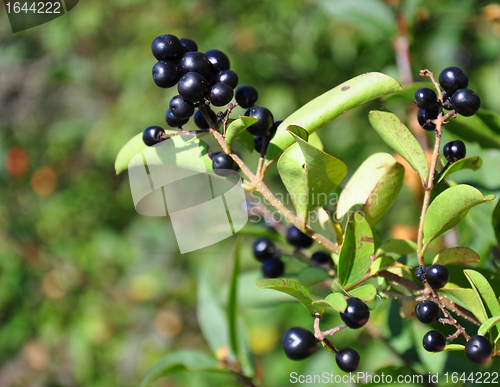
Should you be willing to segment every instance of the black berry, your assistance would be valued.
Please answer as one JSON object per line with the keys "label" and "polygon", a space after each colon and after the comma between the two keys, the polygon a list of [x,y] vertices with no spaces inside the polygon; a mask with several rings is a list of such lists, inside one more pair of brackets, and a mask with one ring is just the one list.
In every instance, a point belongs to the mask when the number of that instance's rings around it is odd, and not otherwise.
{"label": "black berry", "polygon": [[169,104],[169,108],[174,116],[180,119],[185,119],[191,117],[194,113],[194,108],[193,104],[186,101],[179,95],[175,95],[170,101]]}
{"label": "black berry", "polygon": [[452,110],[453,109],[452,105],[451,100],[452,95],[445,92],[444,91],[443,98],[443,105],[442,105],[444,109],[448,110]]}
{"label": "black berry", "polygon": [[438,318],[440,309],[438,305],[430,300],[425,300],[418,303],[415,308],[415,312],[417,319],[421,322],[425,324],[429,324],[435,322]]}
{"label": "black berry", "polygon": [[198,51],[191,51],[184,54],[181,59],[179,63],[179,67],[181,74],[185,74],[191,72],[195,72],[201,75],[206,79],[209,77],[211,69],[211,64],[203,53]]}
{"label": "black berry", "polygon": [[360,359],[358,352],[352,348],[346,347],[338,351],[336,355],[336,362],[338,366],[342,371],[347,372],[351,372],[355,371],[358,367]]}
{"label": "black berry", "polygon": [[493,350],[491,342],[483,336],[476,335],[470,338],[467,342],[465,346],[465,355],[468,360],[474,363],[480,364],[484,364],[491,358]]}
{"label": "black berry", "polygon": [[263,262],[262,267],[262,272],[265,278],[275,278],[283,275],[284,273],[284,268],[285,268],[284,264],[280,258],[268,258]]}
{"label": "black berry", "polygon": [[144,130],[143,135],[143,141],[147,146],[151,146],[156,144],[160,142],[159,136],[164,133],[164,131],[161,127],[157,126],[149,126]]}
{"label": "black berry", "polygon": [[426,273],[426,279],[428,284],[434,289],[439,289],[445,286],[448,281],[449,277],[449,272],[447,268],[442,265],[436,264],[429,267]]}
{"label": "black berry", "polygon": [[234,89],[238,83],[239,80],[237,75],[234,71],[230,70],[223,70],[219,72],[218,72],[213,81],[214,83],[221,82],[225,83]]}
{"label": "black berry", "polygon": [[313,242],[313,239],[301,231],[296,227],[295,226],[291,226],[287,231],[286,239],[289,244],[297,248],[307,248],[311,246]]}
{"label": "black berry", "polygon": [[253,244],[253,253],[256,259],[263,262],[266,259],[275,257],[276,253],[276,249],[272,241],[266,238],[262,238],[257,240]]}
{"label": "black berry", "polygon": [[258,98],[258,92],[253,86],[249,85],[242,85],[236,90],[235,95],[236,102],[243,108],[249,108],[253,106],[256,102]]}
{"label": "black berry", "polygon": [[256,136],[254,139],[254,149],[259,153],[261,152],[263,144],[264,138],[263,140],[263,136]]}
{"label": "black berry", "polygon": [[333,265],[333,261],[329,252],[323,251],[318,251],[314,253],[313,253],[311,257],[311,260],[316,263],[321,265],[325,264],[329,265]]}
{"label": "black berry", "polygon": [[424,349],[430,352],[440,352],[445,348],[446,344],[446,340],[444,336],[440,331],[433,330],[426,333],[423,338],[423,345]]}
{"label": "black berry", "polygon": [[292,360],[302,360],[312,355],[316,351],[317,345],[317,341],[313,333],[306,329],[299,327],[293,327],[286,331],[282,339],[282,345],[285,355]]}
{"label": "black berry", "polygon": [[417,107],[421,109],[429,109],[435,106],[437,102],[437,96],[435,92],[431,89],[427,88],[421,88],[416,91],[416,92],[414,96],[414,101]]}
{"label": "black berry", "polygon": [[365,325],[369,319],[370,313],[368,306],[362,301],[359,298],[353,297],[347,299],[347,308],[343,313],[339,313],[341,318],[347,326],[353,329],[358,329]]}
{"label": "black berry", "polygon": [[215,106],[223,106],[228,104],[232,100],[234,92],[232,88],[227,84],[222,82],[218,82],[213,85],[210,90],[208,97],[211,103]]}
{"label": "black berry", "polygon": [[178,92],[186,101],[190,102],[195,103],[204,99],[208,93],[209,87],[208,81],[201,75],[195,72],[188,72],[181,77],[178,84]]}
{"label": "black berry", "polygon": [[189,118],[183,119],[178,118],[174,115],[170,109],[169,108],[166,112],[165,116],[165,120],[168,126],[176,128],[179,128],[185,124],[189,121]]}
{"label": "black berry", "polygon": [[461,141],[459,140],[455,140],[457,141],[451,141],[444,145],[443,150],[443,154],[448,161],[452,162],[452,163],[464,158],[466,154],[466,148],[465,144]]}
{"label": "black berry", "polygon": [[176,60],[182,55],[183,51],[183,47],[180,40],[176,36],[169,34],[164,34],[166,35],[157,36],[153,41],[151,46],[153,54],[157,60],[161,61],[170,60]]}
{"label": "black berry", "polygon": [[[194,115],[194,121],[197,127],[201,129],[205,129],[209,128],[209,125],[201,111],[202,110],[197,110]],[[214,111],[207,107],[205,108],[208,112],[208,114],[214,124],[217,120],[217,116]]]}
{"label": "black berry", "polygon": [[480,107],[481,102],[480,99],[475,92],[469,89],[463,88],[465,89],[460,89],[454,93],[451,99],[451,103],[454,111],[460,115],[468,117],[473,115],[477,112]]}
{"label": "black berry", "polygon": [[220,176],[227,176],[232,173],[228,171],[234,171],[238,170],[238,166],[234,161],[228,154],[224,153],[219,153],[212,156],[212,167],[215,173]]}
{"label": "black berry", "polygon": [[178,39],[180,40],[184,52],[197,51],[198,49],[197,43],[193,40],[188,38],[182,38]]}
{"label": "black berry", "polygon": [[159,61],[153,66],[152,71],[153,79],[156,85],[163,88],[168,88],[173,86],[179,81],[180,75],[176,63],[169,61]]}
{"label": "black berry", "polygon": [[256,136],[254,140],[254,148],[257,152],[261,152],[264,141],[268,142],[273,138],[276,133],[278,126],[284,121],[280,120],[282,121],[275,121],[272,126],[271,129],[262,136]]}
{"label": "black berry", "polygon": [[438,117],[439,110],[437,106],[434,107],[429,109],[419,109],[417,114],[417,118],[419,123],[425,130],[432,131],[436,128],[436,125],[432,122],[429,120],[434,120]]}
{"label": "black berry", "polygon": [[247,130],[249,133],[255,136],[259,135],[263,135],[270,130],[273,125],[274,119],[272,113],[267,108],[263,107],[256,106],[251,108],[246,111],[244,115],[249,117],[253,117],[258,119],[258,121],[248,127]]}
{"label": "black berry", "polygon": [[466,74],[460,69],[456,67],[448,67],[442,71],[439,77],[439,83],[444,90],[449,94],[452,95],[456,90],[468,87],[468,78]]}
{"label": "black berry", "polygon": [[422,282],[426,280],[426,272],[428,268],[429,267],[421,265],[416,268],[415,273],[416,278]]}
{"label": "black berry", "polygon": [[229,59],[225,53],[221,51],[216,49],[212,49],[204,53],[212,65],[215,70],[218,71],[226,70],[230,68],[230,63]]}

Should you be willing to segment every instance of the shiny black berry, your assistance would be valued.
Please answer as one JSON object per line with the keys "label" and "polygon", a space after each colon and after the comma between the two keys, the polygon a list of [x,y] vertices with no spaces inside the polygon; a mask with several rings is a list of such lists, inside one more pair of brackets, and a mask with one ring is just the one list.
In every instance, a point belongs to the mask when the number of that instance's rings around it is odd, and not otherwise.
{"label": "shiny black berry", "polygon": [[180,128],[181,127],[189,121],[189,117],[185,119],[181,119],[176,117],[169,108],[166,112],[165,116],[165,120],[168,126],[176,128]]}
{"label": "shiny black berry", "polygon": [[195,72],[188,72],[181,77],[178,84],[178,93],[187,101],[193,103],[203,100],[206,96],[209,90],[209,85],[207,80],[201,75]]}
{"label": "shiny black berry", "polygon": [[229,59],[225,53],[221,51],[216,49],[212,49],[204,53],[212,65],[215,70],[218,71],[226,70],[230,68],[230,63]]}
{"label": "shiny black berry", "polygon": [[238,171],[238,165],[234,161],[228,154],[224,153],[219,153],[212,156],[212,168],[215,173],[220,176],[227,176],[231,174],[231,171]]}
{"label": "shiny black berry", "polygon": [[428,268],[429,267],[421,265],[416,268],[415,273],[416,278],[422,282],[426,280],[426,272]]}
{"label": "shiny black berry", "polygon": [[153,66],[152,71],[153,79],[156,85],[163,88],[168,88],[174,86],[178,82],[180,78],[180,74],[177,67],[177,64],[171,61],[159,61]]}
{"label": "shiny black berry", "polygon": [[270,258],[274,258],[276,254],[276,250],[275,246],[272,241],[266,238],[262,238],[256,240],[253,244],[253,253],[256,259],[260,261],[263,261]]}
{"label": "shiny black berry", "polygon": [[[208,129],[209,125],[206,120],[204,116],[200,110],[197,110],[194,115],[194,121],[197,127],[201,129]],[[217,122],[217,117],[216,113],[212,110],[208,108],[205,109],[207,110],[209,116],[213,123]]]}
{"label": "shiny black berry", "polygon": [[466,148],[465,144],[461,141],[460,140],[457,140],[446,143],[443,148],[443,154],[448,161],[452,162],[452,163],[464,158],[466,155]]}
{"label": "shiny black berry", "polygon": [[254,136],[263,135],[270,130],[273,125],[274,119],[272,113],[267,108],[263,107],[256,106],[251,108],[246,111],[244,115],[249,117],[253,117],[258,119],[258,121],[248,127],[247,131]]}
{"label": "shiny black berry", "polygon": [[449,277],[449,272],[447,268],[442,265],[436,264],[429,267],[426,273],[426,279],[428,284],[434,289],[439,289],[445,286],[448,281]]}
{"label": "shiny black berry", "polygon": [[465,355],[468,360],[474,363],[479,364],[483,364],[487,362],[491,358],[493,351],[492,345],[490,341],[486,337],[477,335],[470,338],[467,342],[465,346]]}
{"label": "shiny black berry", "polygon": [[439,83],[446,92],[451,95],[459,89],[466,88],[468,85],[468,78],[466,74],[460,69],[456,67],[448,67],[442,71],[439,77]]}
{"label": "shiny black berry", "polygon": [[311,257],[311,260],[317,264],[324,265],[333,265],[333,261],[329,252],[325,251],[318,251],[314,253],[313,253]]}
{"label": "shiny black berry", "polygon": [[342,371],[347,372],[351,372],[355,371],[358,367],[360,359],[358,352],[352,348],[346,347],[338,351],[336,355],[336,362],[338,366]]}
{"label": "shiny black berry", "polygon": [[339,313],[341,318],[347,326],[353,329],[358,329],[365,325],[369,319],[370,313],[368,306],[362,301],[359,298],[353,297],[346,299],[347,305],[346,309],[343,313]]}
{"label": "shiny black berry", "polygon": [[193,40],[188,38],[182,38],[178,39],[180,40],[184,52],[197,51],[198,49],[197,43]]}
{"label": "shiny black berry", "polygon": [[439,114],[439,110],[437,106],[434,107],[429,109],[419,109],[417,114],[417,118],[420,125],[422,127],[426,130],[431,131],[435,130],[436,126],[433,122],[429,121],[431,120],[435,120]]}
{"label": "shiny black berry", "polygon": [[446,344],[446,340],[444,336],[440,331],[433,330],[426,333],[423,338],[423,345],[424,349],[430,352],[440,352],[445,348]]}
{"label": "shiny black berry", "polygon": [[415,308],[415,312],[417,319],[421,322],[425,324],[429,324],[435,322],[438,318],[440,309],[438,305],[430,300],[425,300],[418,303]]}
{"label": "shiny black berry", "polygon": [[275,121],[272,126],[271,129],[262,136],[256,136],[254,140],[254,149],[258,152],[260,153],[262,149],[263,142],[265,141],[269,142],[274,136],[276,133],[278,126],[284,121],[280,120],[282,121]]}
{"label": "shiny black berry", "polygon": [[147,146],[151,146],[156,144],[160,142],[159,136],[164,133],[164,131],[161,127],[157,126],[149,126],[144,130],[143,135],[143,141]]}
{"label": "shiny black berry", "polygon": [[151,46],[153,54],[157,60],[161,61],[170,60],[176,61],[183,53],[183,47],[180,40],[176,36],[169,34],[164,34],[166,35],[157,36],[153,41]]}
{"label": "shiny black berry", "polygon": [[180,119],[185,119],[191,117],[194,113],[194,108],[193,104],[186,101],[179,95],[175,95],[170,101],[169,104],[169,108],[174,116]]}
{"label": "shiny black berry", "polygon": [[253,106],[256,102],[258,98],[258,92],[253,86],[249,85],[242,85],[236,90],[235,95],[236,102],[243,108],[249,108]]}
{"label": "shiny black berry", "polygon": [[223,106],[228,104],[232,100],[234,92],[232,88],[227,84],[222,82],[218,82],[213,85],[210,90],[208,97],[211,103],[215,106]]}
{"label": "shiny black berry", "polygon": [[301,231],[296,227],[295,226],[291,226],[287,231],[286,239],[289,244],[297,248],[307,248],[311,246],[313,242],[313,239]]}
{"label": "shiny black berry", "polygon": [[282,339],[282,345],[285,355],[292,360],[302,360],[312,355],[316,351],[317,345],[317,341],[313,333],[306,329],[299,327],[293,327],[286,331]]}
{"label": "shiny black berry", "polygon": [[204,54],[198,51],[191,51],[184,54],[181,59],[179,63],[179,67],[181,74],[185,74],[191,72],[195,72],[201,75],[206,79],[209,77],[211,69],[211,65],[210,63]]}
{"label": "shiny black berry", "polygon": [[435,106],[437,102],[437,97],[436,93],[432,89],[426,88],[421,88],[416,91],[416,92],[414,96],[414,101],[417,107],[421,109],[429,109]]}
{"label": "shiny black berry", "polygon": [[285,268],[284,264],[280,258],[274,257],[276,258],[269,258],[265,260],[264,261],[262,265],[262,272],[265,278],[275,278],[283,275],[284,273],[284,268]]}
{"label": "shiny black berry", "polygon": [[459,114],[466,117],[474,115],[480,107],[481,102],[480,99],[475,92],[469,89],[464,88],[456,91],[453,95],[451,99],[451,103],[454,111]]}
{"label": "shiny black berry", "polygon": [[222,82],[228,85],[232,88],[234,89],[238,83],[239,80],[237,75],[234,71],[230,70],[223,70],[219,72],[218,72],[213,81],[213,83]]}

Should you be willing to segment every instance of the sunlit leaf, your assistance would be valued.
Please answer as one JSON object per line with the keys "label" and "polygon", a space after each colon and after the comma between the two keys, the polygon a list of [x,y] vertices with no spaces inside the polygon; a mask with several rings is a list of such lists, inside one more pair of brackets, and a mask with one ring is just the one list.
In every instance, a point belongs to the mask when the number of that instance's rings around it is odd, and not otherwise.
{"label": "sunlit leaf", "polygon": [[499,323],[500,323],[500,315],[489,318],[479,327],[477,334],[483,336],[492,328]]}
{"label": "sunlit leaf", "polygon": [[451,344],[447,343],[445,347],[442,351],[438,352],[429,352],[429,356],[433,354],[448,351],[463,351],[465,348],[465,346],[460,344]]}
{"label": "sunlit leaf", "polygon": [[478,321],[482,323],[487,320],[486,310],[480,297],[476,289],[449,287],[446,286],[439,291],[459,305],[468,310],[476,317]]}
{"label": "sunlit leaf", "polygon": [[339,312],[343,313],[347,307],[347,303],[343,294],[341,293],[332,293],[325,297],[325,301],[329,304],[330,304],[332,308]]}
{"label": "sunlit leaf", "polygon": [[375,260],[371,266],[370,272],[371,274],[375,274],[381,271],[386,269],[398,267],[403,268],[409,268],[409,267],[397,261],[390,257],[383,255],[381,256],[380,256]]}
{"label": "sunlit leaf", "polygon": [[[464,270],[464,273],[474,289],[476,289],[479,296],[484,304],[487,315],[487,319],[488,318],[496,316],[500,316],[500,305],[496,295],[493,289],[486,278],[480,273],[474,270]],[[498,335],[498,329],[494,326],[494,336]],[[483,323],[486,321],[480,321]]]}
{"label": "sunlit leaf", "polygon": [[239,119],[234,120],[227,128],[225,135],[225,141],[229,151],[231,150],[231,145],[234,139],[238,137],[238,135],[242,132],[248,127],[257,122],[258,118],[244,116],[240,116]]}
{"label": "sunlit leaf", "polygon": [[363,301],[363,302],[368,303],[375,299],[376,295],[377,295],[377,291],[374,285],[372,284],[366,284],[357,287],[349,291],[350,296],[358,298]]}
{"label": "sunlit leaf", "polygon": [[477,170],[481,167],[483,163],[482,159],[478,156],[473,156],[475,157],[470,157],[459,160],[450,165],[446,171],[441,175],[438,181],[439,182],[448,176],[453,173],[464,169]]}
{"label": "sunlit leaf", "polygon": [[456,119],[450,119],[448,124],[446,126],[446,130],[457,135],[465,140],[472,142],[477,142],[483,148],[495,148],[500,149],[500,115],[496,112],[484,109],[480,109],[477,113],[470,117],[464,117],[460,115],[457,115]]}
{"label": "sunlit leaf", "polygon": [[444,265],[458,263],[466,264],[467,263],[476,263],[480,262],[480,258],[478,254],[474,251],[468,248],[462,247],[455,247],[442,251],[434,257],[433,264],[439,264]]}
{"label": "sunlit leaf", "polygon": [[116,158],[115,163],[115,171],[117,175],[126,170],[127,170],[129,163],[131,159],[142,151],[148,148],[148,146],[144,144],[142,137],[143,133],[141,132],[130,139],[122,148],[119,152]]}

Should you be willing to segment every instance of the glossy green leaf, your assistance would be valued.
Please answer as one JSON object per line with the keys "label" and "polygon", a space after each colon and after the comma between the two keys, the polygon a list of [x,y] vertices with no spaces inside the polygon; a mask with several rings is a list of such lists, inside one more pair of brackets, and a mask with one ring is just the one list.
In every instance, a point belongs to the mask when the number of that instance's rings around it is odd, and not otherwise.
{"label": "glossy green leaf", "polygon": [[347,303],[343,294],[341,293],[331,293],[325,297],[325,301],[334,309],[339,312],[343,313],[347,307]]}
{"label": "glossy green leaf", "polygon": [[[480,273],[474,270],[464,270],[464,273],[471,284],[477,291],[485,307],[486,312],[488,318],[496,316],[500,316],[500,305],[496,295],[493,289],[486,278]],[[497,327],[493,328],[495,333],[495,338],[498,333]],[[486,321],[480,321],[483,323]]]}
{"label": "glossy green leaf", "polygon": [[242,238],[238,237],[235,245],[233,257],[233,270],[232,270],[227,309],[227,313],[230,343],[233,353],[238,354],[239,350],[238,343],[239,345],[237,319],[238,305],[237,298],[238,280],[240,269],[240,261],[241,239]]}
{"label": "glossy green leaf", "polygon": [[250,126],[255,123],[259,119],[252,117],[240,116],[239,119],[234,120],[227,128],[225,135],[225,141],[230,153],[232,141],[237,138],[240,133]]}
{"label": "glossy green leaf", "polygon": [[460,344],[451,344],[447,343],[445,347],[442,351],[438,352],[429,352],[429,356],[433,354],[442,352],[451,351],[463,351],[465,348],[465,346]]}
{"label": "glossy green leaf", "polygon": [[307,142],[309,137],[309,133],[306,130],[299,126],[295,125],[290,125],[286,130],[290,132],[292,134]]}
{"label": "glossy green leaf", "polygon": [[218,363],[215,358],[209,356],[203,353],[195,351],[190,351],[186,350],[173,353],[159,361],[149,370],[140,383],[140,387],[148,387],[155,381],[160,378],[183,371],[194,372],[198,372],[207,371],[223,373],[229,373],[228,370],[218,368]]}
{"label": "glossy green leaf", "polygon": [[115,162],[115,171],[117,175],[126,170],[127,170],[129,163],[131,159],[142,151],[148,148],[148,146],[144,144],[142,137],[143,135],[143,131],[133,137],[122,147],[117,156]]}
{"label": "glossy green leaf", "polygon": [[333,280],[332,283],[331,287],[332,291],[336,293],[340,293],[347,297],[349,297],[350,296],[348,292],[343,288],[337,280]]}
{"label": "glossy green leaf", "polygon": [[446,126],[446,130],[457,135],[465,140],[472,142],[477,142],[483,148],[495,148],[500,149],[500,115],[493,111],[482,109],[480,109],[476,114],[470,117],[465,117],[458,115],[456,119],[450,119],[448,124]]}
{"label": "glossy green leaf", "polygon": [[362,285],[350,290],[349,293],[351,297],[356,297],[363,301],[363,302],[368,303],[375,299],[376,295],[377,295],[377,291],[374,285],[372,284],[364,284],[366,285]]}
{"label": "glossy green leaf", "polygon": [[321,150],[325,149],[324,148],[322,141],[317,132],[313,132],[315,133],[310,134],[307,141],[310,144]]}
{"label": "glossy green leaf", "polygon": [[493,212],[492,219],[492,223],[495,235],[499,246],[500,246],[500,200],[499,200]]}
{"label": "glossy green leaf", "polygon": [[424,222],[424,246],[422,255],[430,242],[437,237],[447,232],[461,222],[470,208],[494,199],[494,195],[483,196],[481,192],[472,186],[461,184],[449,188],[437,196],[431,203],[427,211]]}
{"label": "glossy green leaf", "polygon": [[486,335],[487,332],[500,322],[500,315],[489,318],[479,327],[477,334],[482,336]]}
{"label": "glossy green leaf", "polygon": [[442,251],[434,257],[433,264],[439,264],[443,265],[459,263],[463,264],[470,263],[476,263],[480,262],[480,258],[478,254],[474,251],[468,248],[462,247],[455,247]]}
{"label": "glossy green leaf", "polygon": [[278,162],[278,169],[280,176],[305,227],[310,211],[327,200],[328,194],[336,188],[347,172],[347,167],[343,162],[313,146],[302,139],[294,133],[290,132],[297,142],[283,153]]}
{"label": "glossy green leaf", "polygon": [[363,103],[382,96],[398,92],[403,90],[400,84],[394,79],[384,74],[373,72],[363,74],[341,84],[312,100],[285,119],[279,127],[276,134],[269,145],[265,161],[266,169],[273,163],[282,152],[294,143],[294,139],[285,129],[290,125],[297,125],[303,128],[310,134],[314,133],[318,129],[344,112],[358,106]]}
{"label": "glossy green leaf", "polygon": [[386,269],[399,267],[400,268],[409,268],[409,267],[397,261],[390,257],[383,255],[381,256],[380,256],[375,260],[371,266],[370,271],[371,274],[375,274],[381,271]]}
{"label": "glossy green leaf", "polygon": [[481,167],[483,163],[482,159],[478,156],[473,156],[475,157],[470,157],[459,160],[452,164],[448,168],[441,176],[438,181],[439,182],[448,176],[453,173],[464,169],[477,170]]}
{"label": "glossy green leaf", "polygon": [[370,123],[380,136],[390,147],[404,158],[420,176],[423,181],[427,179],[429,168],[426,156],[420,144],[411,132],[399,119],[396,115],[390,112],[378,111],[371,111],[369,114]]}
{"label": "glossy green leaf", "polygon": [[363,216],[359,213],[352,213],[347,224],[343,244],[339,255],[338,276],[340,285],[346,287],[355,283],[360,280],[363,276],[369,272],[371,263],[370,258],[374,251],[374,243],[373,234],[369,224]]}
{"label": "glossy green leaf", "polygon": [[356,171],[342,191],[339,200],[336,213],[337,219],[341,219],[355,204],[363,204],[361,211],[365,214],[365,217],[371,227],[375,226],[378,222],[393,204],[402,186],[404,177],[404,167],[400,164],[390,155],[386,153],[376,153],[366,159]]}
{"label": "glossy green leaf", "polygon": [[257,289],[273,289],[287,294],[293,297],[299,301],[307,308],[311,315],[315,315],[316,309],[312,305],[312,300],[308,290],[297,281],[290,279],[264,279],[257,281],[256,285],[255,285]]}
{"label": "glossy green leaf", "polygon": [[234,141],[241,143],[249,152],[251,152],[255,151],[254,146],[254,141],[255,137],[245,130],[245,131],[240,132],[240,134],[236,137]]}
{"label": "glossy green leaf", "polygon": [[390,240],[383,243],[377,250],[376,255],[377,257],[383,254],[393,253],[402,256],[410,254],[417,250],[417,245],[414,241],[408,240]]}
{"label": "glossy green leaf", "polygon": [[476,289],[449,287],[446,286],[439,291],[459,305],[473,313],[477,320],[482,323],[487,320],[486,310],[480,297]]}

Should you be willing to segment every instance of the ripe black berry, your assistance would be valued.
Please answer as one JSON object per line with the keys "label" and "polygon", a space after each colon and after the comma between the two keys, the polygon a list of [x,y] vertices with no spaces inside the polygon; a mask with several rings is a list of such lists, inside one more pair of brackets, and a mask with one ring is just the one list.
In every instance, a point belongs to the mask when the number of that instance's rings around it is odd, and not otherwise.
{"label": "ripe black berry", "polygon": [[268,258],[263,262],[262,266],[262,270],[264,277],[269,278],[275,278],[283,275],[284,273],[284,264],[280,258]]}
{"label": "ripe black berry", "polygon": [[417,118],[420,125],[421,126],[426,130],[430,131],[434,130],[437,126],[432,122],[428,120],[433,120],[437,118],[439,111],[438,107],[436,105],[435,107],[428,109],[419,109],[417,114]]}
{"label": "ripe black berry", "polygon": [[180,40],[176,36],[169,34],[164,34],[166,35],[157,36],[153,41],[151,46],[153,54],[157,60],[161,61],[170,60],[176,60],[182,55],[183,51],[183,47]]}
{"label": "ripe black berry", "polygon": [[342,371],[347,372],[351,372],[355,371],[358,367],[360,359],[358,352],[352,348],[346,347],[338,351],[336,355],[336,361],[338,366]]}
{"label": "ripe black berry", "polygon": [[466,148],[465,144],[461,141],[459,140],[455,140],[457,141],[451,141],[444,145],[443,149],[443,153],[446,159],[452,163],[464,158],[466,154]]}
{"label": "ripe black berry", "polygon": [[452,95],[456,90],[468,87],[468,78],[466,74],[460,69],[456,67],[448,67],[442,71],[439,77],[439,83],[444,90],[449,94]]}
{"label": "ripe black berry", "polygon": [[180,41],[184,52],[197,51],[198,49],[198,47],[195,41],[191,39],[187,38],[181,38],[179,39]]}
{"label": "ripe black berry", "polygon": [[253,244],[253,253],[256,259],[263,262],[266,259],[275,257],[276,249],[272,241],[266,238],[262,238],[256,240]]}
{"label": "ripe black berry", "polygon": [[183,119],[178,118],[174,115],[170,109],[169,108],[166,112],[165,116],[165,120],[168,126],[176,128],[180,128],[181,127],[189,121],[189,118]]}
{"label": "ripe black berry", "polygon": [[221,51],[216,49],[212,49],[204,53],[216,71],[220,71],[229,69],[230,67],[230,63],[229,59],[225,53]]}
{"label": "ripe black berry", "polygon": [[464,88],[465,89],[460,89],[454,93],[451,99],[452,106],[454,111],[460,115],[468,117],[473,115],[477,112],[480,107],[481,102],[479,98],[474,91]]}
{"label": "ripe black berry", "polygon": [[248,85],[242,85],[236,90],[235,95],[236,102],[243,108],[249,108],[253,106],[256,102],[258,98],[258,93],[256,89],[252,86]]}
{"label": "ripe black berry", "polygon": [[311,257],[311,260],[316,263],[321,265],[325,264],[329,265],[333,265],[333,261],[329,252],[323,251],[318,251],[314,253],[313,253]]}
{"label": "ripe black berry", "polygon": [[225,83],[234,89],[238,83],[239,80],[237,75],[234,71],[230,70],[223,70],[219,72],[218,72],[213,81],[214,83],[221,82]]}
{"label": "ripe black berry", "polygon": [[443,96],[443,109],[450,110],[454,109],[453,108],[452,106],[451,99],[452,95],[445,92]]}
{"label": "ripe black berry", "polygon": [[208,81],[201,75],[195,72],[188,72],[181,77],[178,84],[178,92],[186,101],[190,102],[195,103],[204,99],[208,93],[209,87]]}
{"label": "ripe black berry", "polygon": [[416,278],[422,282],[426,280],[426,272],[428,268],[429,267],[421,265],[416,268],[415,273]]}
{"label": "ripe black berry", "polygon": [[272,126],[271,129],[262,136],[256,136],[254,140],[254,149],[258,152],[260,153],[262,149],[263,142],[265,141],[269,142],[274,136],[276,133],[278,126],[284,121],[280,120],[282,121],[275,121]]}
{"label": "ripe black berry", "polygon": [[426,279],[428,284],[434,289],[439,289],[445,286],[448,281],[449,277],[449,273],[448,269],[444,266],[436,264],[429,267],[426,273]]}
{"label": "ripe black berry", "polygon": [[202,75],[206,80],[210,74],[211,68],[211,64],[203,53],[198,51],[191,51],[184,54],[181,59],[179,63],[179,67],[181,74],[185,74],[189,72],[195,72]]}
{"label": "ripe black berry", "polygon": [[176,63],[169,61],[159,61],[153,66],[152,71],[153,79],[156,85],[163,88],[168,88],[173,86],[179,81],[180,75]]}
{"label": "ripe black berry", "polygon": [[215,173],[220,176],[227,176],[232,173],[228,171],[234,171],[238,170],[238,166],[234,161],[228,154],[224,153],[218,153],[212,157],[212,167]]}
{"label": "ripe black berry", "polygon": [[[194,121],[197,127],[201,129],[205,129],[209,128],[209,124],[200,110],[197,110],[194,115]],[[217,120],[217,116],[214,111],[208,108],[206,108],[211,119],[214,124]]]}
{"label": "ripe black berry", "polygon": [[317,341],[313,333],[306,329],[299,327],[293,327],[286,331],[282,339],[282,345],[285,355],[292,360],[302,360],[312,355],[316,351],[317,345]]}
{"label": "ripe black berry", "polygon": [[251,108],[246,111],[244,115],[249,117],[253,117],[258,119],[258,121],[248,127],[247,130],[249,133],[255,136],[259,135],[263,135],[270,130],[273,124],[274,120],[272,113],[267,108],[263,107],[256,106]]}
{"label": "ripe black berry", "polygon": [[430,352],[439,352],[444,349],[446,344],[446,340],[444,336],[440,331],[433,330],[426,333],[423,338],[423,345],[424,349]]}
{"label": "ripe black berry", "polygon": [[291,226],[287,231],[286,239],[289,244],[297,248],[307,248],[311,246],[313,242],[313,239],[301,231],[296,227],[295,226]]}
{"label": "ripe black berry", "polygon": [[414,96],[414,101],[417,107],[421,109],[429,109],[435,106],[437,102],[437,96],[435,92],[431,89],[427,88],[421,88],[416,91],[416,92]]}
{"label": "ripe black berry", "polygon": [[424,300],[419,302],[416,306],[415,311],[416,316],[419,321],[425,324],[429,324],[435,322],[438,318],[440,309],[438,305],[433,302],[428,300]]}
{"label": "ripe black berry", "polygon": [[151,146],[156,144],[160,142],[159,136],[164,133],[164,131],[161,127],[157,126],[149,126],[144,130],[143,135],[143,141],[147,146]]}
{"label": "ripe black berry", "polygon": [[169,104],[169,108],[174,116],[180,119],[185,119],[191,117],[194,113],[194,106],[190,103],[184,100],[180,95],[176,95],[170,100]]}
{"label": "ripe black berry", "polygon": [[359,298],[353,297],[346,299],[347,305],[346,309],[343,313],[339,313],[341,318],[347,326],[353,329],[357,329],[360,328],[366,324],[370,316],[370,312],[367,305],[362,301]]}
{"label": "ripe black berry", "polygon": [[470,338],[467,342],[465,346],[465,355],[468,360],[474,363],[481,364],[485,363],[491,358],[493,349],[491,343],[488,339],[483,336],[477,335]]}
{"label": "ripe black berry", "polygon": [[218,82],[213,85],[210,90],[208,97],[211,103],[215,106],[222,106],[226,105],[230,102],[233,97],[234,92],[232,88],[227,84],[222,82]]}

